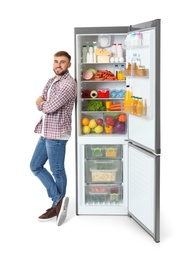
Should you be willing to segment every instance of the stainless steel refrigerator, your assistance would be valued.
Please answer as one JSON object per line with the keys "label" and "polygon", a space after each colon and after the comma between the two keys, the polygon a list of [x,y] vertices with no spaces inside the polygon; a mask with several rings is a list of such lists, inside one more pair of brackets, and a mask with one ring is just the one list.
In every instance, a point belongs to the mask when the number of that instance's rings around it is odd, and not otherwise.
{"label": "stainless steel refrigerator", "polygon": [[[75,75],[78,90],[75,109],[76,127],[76,215],[121,215],[130,217],[149,233],[156,242],[160,242],[160,157],[161,153],[160,134],[160,39],[161,19],[154,20],[134,25],[113,27],[80,27],[74,28],[75,52]],[[143,113],[135,115],[132,104],[129,112],[122,106],[128,85],[129,85],[133,98],[143,97]],[[134,54],[140,57],[140,67],[136,71],[128,67]],[[122,55],[123,59],[113,58],[113,44],[122,46]],[[83,60],[83,48],[87,48],[86,53],[93,45],[94,59]],[[114,78],[116,65],[124,67],[124,79]],[[125,127],[121,131],[117,131],[116,122],[122,114]],[[112,132],[107,132],[106,127],[110,124],[106,121],[109,117],[115,120],[112,126]],[[88,127],[91,121],[102,126],[101,131],[95,131],[95,126]],[[108,108],[109,100],[113,104],[121,104],[119,110]],[[107,78],[103,76],[97,77],[97,73],[108,72],[114,77]],[[99,107],[95,108],[96,103]]]}

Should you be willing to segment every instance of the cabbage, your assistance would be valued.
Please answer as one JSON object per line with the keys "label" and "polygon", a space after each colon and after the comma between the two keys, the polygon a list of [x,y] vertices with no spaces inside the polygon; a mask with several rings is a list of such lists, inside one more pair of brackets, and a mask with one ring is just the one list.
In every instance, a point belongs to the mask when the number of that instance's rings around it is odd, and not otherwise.
{"label": "cabbage", "polygon": [[113,129],[115,133],[121,134],[124,133],[125,129],[125,122],[119,122],[118,119],[114,125]]}

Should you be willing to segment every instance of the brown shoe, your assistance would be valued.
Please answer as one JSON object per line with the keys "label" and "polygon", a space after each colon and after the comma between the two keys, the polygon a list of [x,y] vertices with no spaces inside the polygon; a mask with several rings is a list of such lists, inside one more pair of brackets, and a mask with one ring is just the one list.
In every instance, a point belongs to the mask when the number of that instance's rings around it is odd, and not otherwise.
{"label": "brown shoe", "polygon": [[69,199],[68,197],[62,197],[62,199],[57,203],[56,207],[57,221],[57,225],[60,226],[65,220],[67,215],[67,211],[68,207]]}
{"label": "brown shoe", "polygon": [[56,208],[50,207],[52,208],[47,209],[45,213],[38,217],[38,220],[42,222],[48,221],[53,219],[56,218],[57,214],[56,213]]}

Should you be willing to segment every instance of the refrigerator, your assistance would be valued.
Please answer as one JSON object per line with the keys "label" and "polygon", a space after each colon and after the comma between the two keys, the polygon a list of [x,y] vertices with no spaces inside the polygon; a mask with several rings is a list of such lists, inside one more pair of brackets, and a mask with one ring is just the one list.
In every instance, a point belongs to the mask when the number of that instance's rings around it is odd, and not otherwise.
{"label": "refrigerator", "polygon": [[[74,27],[75,57],[75,78],[77,82],[77,97],[75,107],[76,186],[76,212],[77,216],[86,215],[119,215],[128,216],[143,228],[156,242],[160,242],[160,158],[161,154],[160,125],[160,38],[161,20],[157,19],[134,25],[106,27]],[[125,111],[124,99],[127,89],[129,85],[133,100],[140,97],[143,101],[142,114],[135,114],[133,108],[137,108],[131,104],[129,111]],[[140,56],[140,65],[137,71],[130,67],[132,56]],[[115,66],[124,67],[124,79],[116,78]],[[116,56],[113,61],[115,44],[122,46],[122,59]],[[120,132],[115,127],[120,115],[124,127]],[[93,46],[93,58],[82,56]],[[114,120],[110,132],[108,130],[108,117]],[[110,104],[116,104],[119,108],[111,110]],[[101,131],[96,131],[96,125],[102,125]],[[112,77],[104,76],[109,72]],[[94,124],[89,128],[90,122]],[[93,106],[99,103],[99,107]]]}

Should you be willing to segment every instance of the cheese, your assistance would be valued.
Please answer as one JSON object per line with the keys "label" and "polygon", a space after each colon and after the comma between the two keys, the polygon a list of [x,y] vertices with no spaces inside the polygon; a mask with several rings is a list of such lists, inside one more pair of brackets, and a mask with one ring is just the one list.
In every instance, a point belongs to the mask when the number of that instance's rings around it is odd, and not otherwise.
{"label": "cheese", "polygon": [[111,54],[112,53],[104,49],[102,49],[97,47],[96,50],[96,55],[99,56],[110,56]]}
{"label": "cheese", "polygon": [[97,56],[97,61],[96,59],[97,63],[109,63],[109,57],[111,56]]}

